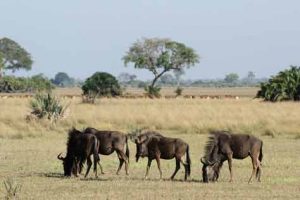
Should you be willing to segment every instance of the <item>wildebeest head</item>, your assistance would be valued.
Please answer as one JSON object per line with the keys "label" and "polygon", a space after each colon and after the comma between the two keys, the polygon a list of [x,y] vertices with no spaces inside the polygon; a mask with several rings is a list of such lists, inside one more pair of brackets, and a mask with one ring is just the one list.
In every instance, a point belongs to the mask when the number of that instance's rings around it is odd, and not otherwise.
{"label": "wildebeest head", "polygon": [[63,153],[60,153],[57,157],[58,159],[62,161],[64,170],[64,176],[71,176],[72,171],[74,175],[76,169],[75,169],[74,165],[75,167],[73,160],[66,156],[65,158],[60,155]]}
{"label": "wildebeest head", "polygon": [[148,148],[147,146],[150,140],[149,136],[145,135],[141,135],[139,136],[135,139],[136,147],[136,162],[138,162],[139,158],[140,157],[144,157],[148,156]]}
{"label": "wildebeest head", "polygon": [[202,172],[203,182],[207,183],[209,182],[213,182],[217,180],[219,176],[219,173],[221,165],[220,162],[216,161],[212,162],[209,161],[204,158],[201,158],[201,163],[203,164],[202,168]]}
{"label": "wildebeest head", "polygon": [[222,155],[218,153],[219,151],[219,149],[217,139],[213,133],[209,138],[205,147],[205,155],[202,159],[201,157],[201,163],[203,164],[202,168],[202,172],[203,182],[207,183],[209,182],[213,182],[218,180],[219,174],[222,164]]}
{"label": "wildebeest head", "polygon": [[80,131],[74,128],[70,129],[68,134],[67,149],[67,155],[64,157],[62,157],[60,153],[57,157],[57,158],[63,162],[64,174],[66,176],[71,176],[72,172],[73,174],[77,174],[76,171],[77,170],[75,164],[74,152],[76,151],[76,143],[78,138],[77,137],[82,134]]}

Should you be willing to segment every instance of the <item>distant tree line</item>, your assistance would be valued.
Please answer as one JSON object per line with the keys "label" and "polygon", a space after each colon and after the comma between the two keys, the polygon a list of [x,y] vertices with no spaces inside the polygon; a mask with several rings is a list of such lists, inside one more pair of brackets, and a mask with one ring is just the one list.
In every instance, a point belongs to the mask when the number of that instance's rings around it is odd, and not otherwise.
{"label": "distant tree line", "polygon": [[[238,74],[234,73],[227,74],[223,79],[201,79],[195,80],[183,79],[182,76],[184,73],[184,71],[175,71],[172,73],[167,73],[161,76],[157,83],[158,87],[190,87],[257,87],[263,82],[267,80],[266,78],[256,78],[254,72],[250,71],[248,72],[247,76],[243,78],[239,78]],[[147,81],[138,80],[136,75],[123,72],[117,78],[121,85],[128,87],[134,87],[143,88],[152,82],[151,80]]]}
{"label": "distant tree line", "polygon": [[51,78],[51,81],[55,86],[60,87],[72,87],[81,86],[83,83],[83,81],[79,79],[76,79],[72,77],[70,77],[67,73],[63,72],[58,72],[52,80]]}
{"label": "distant tree line", "polygon": [[31,77],[21,77],[9,76],[5,76],[0,79],[0,92],[9,93],[14,93],[19,92],[17,93],[26,92],[49,91],[53,89],[55,87],[54,86],[49,79],[42,74],[38,74]]}
{"label": "distant tree line", "polygon": [[149,97],[159,97],[161,87],[166,86],[176,87],[175,94],[180,95],[184,87],[252,87],[259,86],[260,88],[257,94],[257,98],[262,98],[267,101],[282,101],[289,100],[300,101],[300,67],[296,66],[292,66],[269,79],[260,79],[256,78],[255,73],[250,70],[245,78],[240,78],[238,74],[234,73],[230,73],[221,79],[210,79],[188,80],[182,79],[186,69],[194,66],[198,63],[200,58],[195,50],[183,44],[169,39],[151,38],[144,38],[133,43],[122,59],[125,65],[132,64],[135,69],[145,69],[152,73],[153,79],[148,81],[142,80],[138,80],[136,75],[127,73],[122,73],[116,78],[111,74],[104,72],[97,72],[84,81],[74,79],[64,72],[58,72],[53,79],[49,79],[42,74],[35,75],[31,77],[22,77],[8,76],[4,73],[8,71],[14,72],[21,69],[28,70],[32,68],[33,61],[30,54],[16,42],[8,38],[0,38],[0,92],[33,92],[46,90],[49,91],[55,87],[70,87],[79,86],[82,88],[84,96],[95,98],[101,96],[118,96],[122,94],[124,87],[133,87],[144,88]]}

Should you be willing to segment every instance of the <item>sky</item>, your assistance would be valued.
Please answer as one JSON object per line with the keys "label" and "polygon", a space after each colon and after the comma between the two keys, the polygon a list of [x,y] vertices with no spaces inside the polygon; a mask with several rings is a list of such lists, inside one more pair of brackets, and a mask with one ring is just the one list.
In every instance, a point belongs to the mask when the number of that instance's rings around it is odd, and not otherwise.
{"label": "sky", "polygon": [[168,38],[185,44],[195,50],[201,58],[199,64],[187,70],[184,79],[207,79],[222,78],[229,73],[237,73],[242,77],[246,76],[248,71],[254,71],[257,77],[268,77],[275,74],[291,65],[300,65],[300,0],[294,0],[204,0],[125,0],[53,0],[49,1],[35,0],[0,0],[0,38],[7,37],[14,40],[31,53],[34,63],[31,72],[21,71],[16,74],[26,76],[41,73],[52,77],[58,72],[67,72],[70,76],[83,79],[98,71],[103,71],[111,73],[116,76],[122,72],[132,73],[137,75],[139,79],[152,79],[152,74],[145,70],[135,69],[131,66],[125,67],[122,58],[132,43],[144,37],[149,38],[157,37],[162,38]]}

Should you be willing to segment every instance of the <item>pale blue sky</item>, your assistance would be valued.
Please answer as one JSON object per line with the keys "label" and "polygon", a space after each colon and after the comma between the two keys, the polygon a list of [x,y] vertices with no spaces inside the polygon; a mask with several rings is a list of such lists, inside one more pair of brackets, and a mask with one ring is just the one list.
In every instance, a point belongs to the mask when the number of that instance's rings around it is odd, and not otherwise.
{"label": "pale blue sky", "polygon": [[132,43],[143,37],[156,37],[169,38],[183,43],[195,49],[201,57],[201,62],[195,67],[187,71],[185,78],[197,79],[202,78],[222,78],[226,73],[235,72],[244,77],[250,70],[255,72],[258,77],[265,77],[274,74],[290,65],[300,65],[300,1],[296,0],[205,0],[191,0],[187,1],[177,0],[118,0],[53,0],[49,1],[37,0],[0,0],[0,37],[9,37],[23,46],[31,53],[34,60],[33,71],[17,73],[23,75],[30,75],[38,73],[43,73],[50,77],[59,71],[64,71],[75,77],[85,78],[96,71],[105,71],[117,75],[121,72],[135,73],[140,78],[152,78],[151,73],[141,70],[136,70],[131,67],[124,67],[121,59]]}

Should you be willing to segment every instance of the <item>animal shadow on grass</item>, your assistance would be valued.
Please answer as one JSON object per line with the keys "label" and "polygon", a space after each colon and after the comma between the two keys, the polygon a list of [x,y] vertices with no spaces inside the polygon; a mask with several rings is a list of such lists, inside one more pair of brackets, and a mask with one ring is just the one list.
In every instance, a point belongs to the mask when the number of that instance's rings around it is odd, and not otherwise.
{"label": "animal shadow on grass", "polygon": [[101,177],[97,177],[99,178],[92,177],[84,178],[83,176],[75,177],[76,176],[68,177],[65,176],[61,173],[55,173],[51,172],[49,173],[38,173],[38,176],[43,177],[53,178],[66,179],[78,179],[80,181],[112,181],[112,179],[104,179]]}
{"label": "animal shadow on grass", "polygon": [[42,177],[57,178],[61,178],[61,179],[66,177],[61,173],[56,173],[50,172],[48,173],[38,173],[38,176]]}
{"label": "animal shadow on grass", "polygon": [[160,181],[173,182],[191,183],[202,183],[202,181],[200,180],[194,179],[190,179],[186,181],[182,179],[174,179],[172,180],[168,178],[158,179],[160,178],[149,178],[147,179],[135,177],[130,177],[132,178],[128,178],[128,180],[143,181],[147,181],[156,182]]}
{"label": "animal shadow on grass", "polygon": [[103,179],[102,177],[94,178],[96,177],[86,177],[88,178],[80,177],[81,178],[77,177],[81,180],[79,181],[113,181],[113,180],[111,177],[110,179],[108,178]]}

